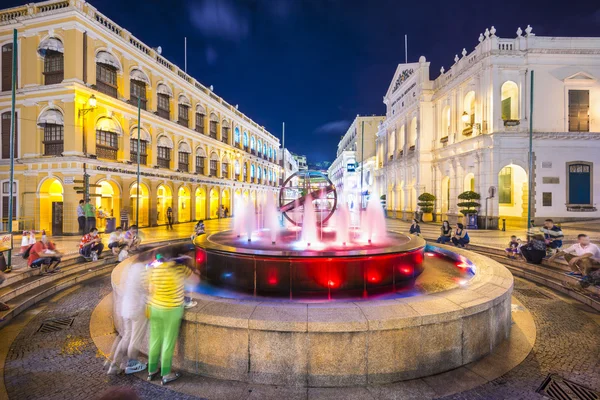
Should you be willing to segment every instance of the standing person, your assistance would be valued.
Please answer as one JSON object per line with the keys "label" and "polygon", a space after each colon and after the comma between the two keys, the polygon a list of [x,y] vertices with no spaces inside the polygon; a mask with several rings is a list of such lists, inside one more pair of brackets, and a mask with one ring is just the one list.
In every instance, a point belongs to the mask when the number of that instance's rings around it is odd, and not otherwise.
{"label": "standing person", "polygon": [[446,220],[442,223],[441,230],[441,236],[437,239],[437,243],[445,244],[451,241],[452,233],[452,229],[448,221]]}
{"label": "standing person", "polygon": [[225,206],[221,205],[218,212],[218,218],[224,218],[224,207]]}
{"label": "standing person", "polygon": [[551,251],[553,251],[561,247],[562,247],[564,236],[561,228],[555,225],[552,219],[545,219],[543,227],[539,229],[544,235],[547,247]]}
{"label": "standing person", "polygon": [[83,235],[85,231],[86,225],[86,220],[84,206],[84,200],[80,200],[77,209],[77,216],[79,228],[79,231],[80,235]]}
{"label": "standing person", "polygon": [[417,219],[413,219],[412,223],[410,227],[409,233],[412,234],[419,236],[421,235],[421,232],[419,224]]}
{"label": "standing person", "polygon": [[590,242],[590,238],[585,234],[578,234],[578,242],[563,250],[556,253],[549,258],[549,261],[553,261],[555,258],[564,257],[568,263],[574,274],[586,276],[595,270],[600,269],[600,249],[594,244]]}
{"label": "standing person", "polygon": [[167,229],[173,229],[173,211],[170,205],[167,209],[166,213],[167,221]]}
{"label": "standing person", "polygon": [[98,234],[98,228],[92,228],[89,233],[83,236],[80,242],[79,248],[79,252],[87,261],[91,261],[93,258],[94,251],[99,258],[104,246],[101,239]]}
{"label": "standing person", "polygon": [[85,202],[84,208],[84,212],[86,219],[86,223],[85,232],[90,232],[92,228],[96,228],[96,215],[95,208],[91,203],[90,199],[88,198]]}
{"label": "standing person", "polygon": [[184,282],[192,274],[192,270],[178,261],[170,260],[162,263],[157,255],[157,259],[148,273],[150,333],[148,359],[148,381],[154,379],[158,373],[158,361],[161,361],[162,384],[164,385],[179,378],[180,374],[171,371],[173,353],[175,346],[184,309]]}
{"label": "standing person", "polygon": [[525,259],[529,263],[536,264],[540,265],[542,261],[546,254],[546,245],[544,237],[542,234],[537,234],[532,237],[528,243],[520,248],[521,253]]}
{"label": "standing person", "polygon": [[121,222],[120,224],[123,230],[127,230],[129,226],[129,220],[128,209],[127,207],[123,207],[120,212],[120,218]]}
{"label": "standing person", "polygon": [[228,218],[229,216],[229,211],[228,207],[225,207],[224,214],[225,218]]}
{"label": "standing person", "polygon": [[115,374],[123,370],[128,374],[136,373],[145,370],[146,365],[138,360],[141,344],[147,329],[147,319],[145,314],[147,293],[144,285],[146,268],[143,263],[139,262],[133,264],[127,269],[122,281],[123,294],[118,308],[122,321],[122,333],[118,336],[113,345],[111,352],[112,358],[109,360],[110,366],[107,374]]}
{"label": "standing person", "polygon": [[61,254],[56,250],[56,246],[49,240],[46,235],[42,235],[41,240],[34,244],[29,253],[28,262],[29,267],[34,268],[40,267],[40,275],[44,275],[47,273],[54,273],[60,270],[58,266],[61,261]]}
{"label": "standing person", "polygon": [[452,241],[455,246],[464,248],[470,241],[470,239],[467,231],[462,223],[457,223],[457,228],[452,238]]}

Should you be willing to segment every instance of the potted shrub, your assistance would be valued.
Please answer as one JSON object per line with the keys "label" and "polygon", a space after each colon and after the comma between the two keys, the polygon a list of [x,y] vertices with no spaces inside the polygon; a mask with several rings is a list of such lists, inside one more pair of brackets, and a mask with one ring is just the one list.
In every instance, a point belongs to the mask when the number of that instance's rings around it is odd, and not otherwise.
{"label": "potted shrub", "polygon": [[425,222],[430,222],[433,220],[433,216],[434,202],[437,198],[433,195],[425,192],[421,194],[418,198],[419,202],[417,203],[420,208],[422,213],[422,220]]}
{"label": "potted shrub", "polygon": [[466,224],[468,229],[477,229],[477,215],[478,209],[481,205],[475,200],[480,200],[481,196],[477,193],[473,191],[465,191],[458,196],[458,199],[463,200],[456,205],[461,208],[460,213],[464,215],[466,219]]}

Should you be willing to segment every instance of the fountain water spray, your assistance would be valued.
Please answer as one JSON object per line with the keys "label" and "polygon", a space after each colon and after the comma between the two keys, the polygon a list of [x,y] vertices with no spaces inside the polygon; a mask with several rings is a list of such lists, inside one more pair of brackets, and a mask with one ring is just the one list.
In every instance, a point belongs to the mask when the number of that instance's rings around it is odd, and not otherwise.
{"label": "fountain water spray", "polygon": [[264,213],[264,227],[267,228],[270,232],[271,243],[274,244],[276,243],[276,239],[279,228],[278,213],[273,196],[271,195],[267,195],[266,203],[263,209]]}
{"label": "fountain water spray", "polygon": [[344,245],[344,246],[350,243],[350,214],[347,205],[344,201],[341,201],[337,208],[336,213],[336,228],[336,240]]}
{"label": "fountain water spray", "polygon": [[365,227],[368,234],[368,240],[370,244],[373,240],[381,241],[387,237],[386,230],[386,225],[384,212],[376,191],[373,191],[368,202],[363,223],[363,227]]}
{"label": "fountain water spray", "polygon": [[308,194],[305,199],[303,207],[303,214],[302,227],[301,240],[307,243],[308,247],[312,243],[317,242],[317,223],[315,211],[312,196]]}
{"label": "fountain water spray", "polygon": [[239,239],[244,230],[245,218],[245,205],[243,200],[241,196],[234,196],[234,206],[235,214],[233,219],[234,225],[234,232]]}
{"label": "fountain water spray", "polygon": [[252,239],[252,233],[255,229],[256,219],[256,213],[255,206],[252,200],[250,198],[245,205],[245,209],[244,228],[247,233],[249,243]]}

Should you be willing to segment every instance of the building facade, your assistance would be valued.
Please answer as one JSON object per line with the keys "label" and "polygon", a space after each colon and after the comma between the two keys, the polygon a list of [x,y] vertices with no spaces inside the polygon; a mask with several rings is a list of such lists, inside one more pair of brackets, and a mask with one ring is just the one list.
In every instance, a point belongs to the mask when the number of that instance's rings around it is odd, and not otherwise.
{"label": "building facade", "polygon": [[[399,64],[385,97],[386,117],[377,134],[377,183],[386,190],[388,214],[405,219],[411,218],[417,206],[417,197],[425,191],[436,195],[435,213],[437,218],[455,220],[458,216],[457,197],[462,191],[473,190],[481,195],[480,216],[488,215],[488,226],[496,226],[503,218],[508,225],[525,226],[528,209],[528,198],[532,198],[531,216],[537,221],[550,217],[560,221],[600,217],[596,202],[600,195],[600,178],[592,172],[600,163],[600,38],[539,37],[534,35],[530,26],[523,32],[519,27],[516,38],[507,39],[496,36],[494,27],[479,36],[479,43],[470,54],[464,49],[447,71],[442,68],[437,79],[430,79],[430,65],[423,56],[418,63]],[[529,197],[529,128],[531,124],[533,135],[533,167],[531,171],[533,192]]]}
{"label": "building facade", "polygon": [[379,127],[385,117],[381,116],[357,116],[338,144],[336,158],[331,164],[328,170],[329,177],[336,187],[338,193],[343,193],[350,205],[361,197],[361,193],[368,194],[374,190],[374,180],[376,149],[376,137]]}
{"label": "building facade", "polygon": [[281,157],[279,161],[279,164],[281,168],[282,175],[280,184],[283,185],[284,181],[288,178],[294,174],[299,171],[298,163],[291,152],[287,149],[283,149],[280,151]]}
{"label": "building facade", "polygon": [[299,170],[304,171],[308,170],[307,159],[305,155],[299,155],[292,153],[293,158],[295,159]]}
{"label": "building facade", "polygon": [[[11,86],[13,43],[13,28],[18,30],[17,60],[14,213],[21,229],[44,229],[56,235],[77,232],[76,206],[83,196],[76,188],[82,186],[84,166],[90,177],[92,202],[106,214],[118,216],[121,209],[128,209],[133,220],[139,192],[139,222],[141,226],[155,226],[166,222],[166,210],[171,206],[176,223],[216,217],[221,206],[233,213],[234,195],[257,201],[268,194],[275,193],[279,175],[278,154],[279,140],[230,104],[109,19],[88,3],[55,0],[0,11],[1,84],[0,103],[2,156],[0,160],[2,219],[8,219]],[[141,162],[141,183],[138,191],[136,180],[138,154]],[[141,109],[141,123],[138,127],[138,103]]]}

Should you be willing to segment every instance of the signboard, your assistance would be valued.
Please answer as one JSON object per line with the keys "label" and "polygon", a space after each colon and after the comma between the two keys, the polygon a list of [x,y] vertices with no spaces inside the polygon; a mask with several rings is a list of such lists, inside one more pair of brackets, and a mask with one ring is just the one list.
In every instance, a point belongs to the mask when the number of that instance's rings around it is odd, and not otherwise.
{"label": "signboard", "polygon": [[355,172],[356,170],[356,168],[355,163],[348,163],[347,166],[347,172]]}
{"label": "signboard", "polygon": [[70,185],[74,184],[74,177],[64,177],[64,184],[66,185]]}
{"label": "signboard", "polygon": [[0,234],[0,252],[9,251],[7,250],[12,250],[12,235],[8,233],[4,233],[6,234]]}

